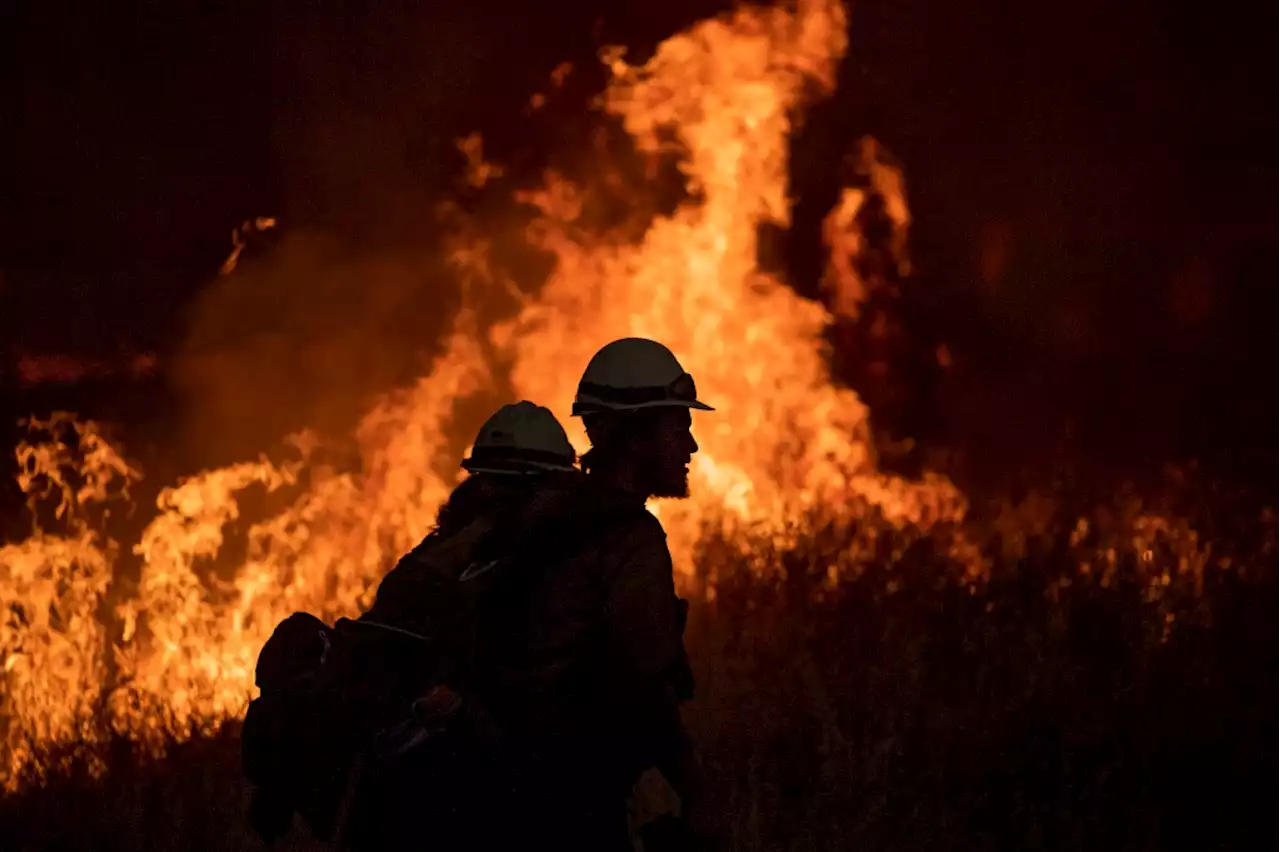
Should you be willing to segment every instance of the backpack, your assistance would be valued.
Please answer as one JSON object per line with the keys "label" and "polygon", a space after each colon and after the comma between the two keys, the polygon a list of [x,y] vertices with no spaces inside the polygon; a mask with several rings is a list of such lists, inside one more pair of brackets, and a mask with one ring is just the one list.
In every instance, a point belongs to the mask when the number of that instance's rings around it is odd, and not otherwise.
{"label": "backpack", "polygon": [[[439,695],[424,688],[432,679],[427,675],[437,667],[431,647],[415,636],[376,628],[348,619],[300,635],[302,624],[314,629],[313,616],[298,613],[280,624],[260,657],[259,670],[273,668],[260,664],[287,654],[296,661],[309,660],[312,666],[287,680],[259,682],[262,694],[250,703],[241,734],[244,775],[254,788],[249,817],[254,830],[269,843],[285,834],[297,812],[316,839],[332,840],[340,837],[355,788],[372,758],[395,757],[418,731],[420,721],[439,727],[437,717],[450,715],[451,705],[439,706]],[[305,641],[319,634],[327,639],[324,656],[307,655]]]}
{"label": "backpack", "polygon": [[[393,590],[401,579],[412,580],[410,591],[430,602],[412,623],[401,625],[406,619],[340,619],[331,627],[309,613],[294,613],[279,624],[260,653],[254,677],[261,694],[248,705],[241,738],[243,772],[254,788],[248,817],[253,828],[268,844],[285,834],[297,812],[317,839],[332,840],[339,834],[366,752],[396,754],[405,744],[396,740],[395,731],[423,714],[414,712],[414,702],[448,674],[447,660],[461,641],[450,634],[465,627],[471,589],[447,581],[448,572],[459,573],[469,566],[425,565],[423,558],[440,540],[434,534],[400,562],[389,577]],[[383,616],[377,606],[368,615]]]}
{"label": "backpack", "polygon": [[[260,654],[255,677],[262,694],[251,702],[243,727],[242,754],[245,776],[254,786],[250,823],[268,844],[285,834],[297,812],[317,839],[349,841],[366,848],[395,848],[405,833],[427,831],[441,841],[456,833],[476,843],[483,832],[505,831],[511,824],[493,816],[514,809],[515,769],[505,748],[502,734],[471,687],[480,612],[500,584],[523,571],[546,570],[577,534],[603,535],[636,510],[593,503],[579,509],[557,535],[537,535],[539,546],[526,547],[522,536],[489,536],[474,547],[458,549],[433,532],[383,579],[374,607],[358,619],[341,619],[331,628],[312,615],[297,612],[279,624]],[[413,817],[410,825],[400,824],[405,813]]]}
{"label": "backpack", "polygon": [[334,631],[313,615],[298,612],[281,621],[260,653],[254,680],[262,694],[250,702],[240,735],[244,777],[254,786],[249,813],[250,826],[269,844],[287,831],[295,811],[301,813],[318,837],[327,838],[333,833],[325,818],[337,796],[337,768],[333,761],[319,759],[319,752],[302,748],[305,742],[322,740],[311,733],[326,726],[319,717],[322,706],[313,699],[320,692],[334,640]]}

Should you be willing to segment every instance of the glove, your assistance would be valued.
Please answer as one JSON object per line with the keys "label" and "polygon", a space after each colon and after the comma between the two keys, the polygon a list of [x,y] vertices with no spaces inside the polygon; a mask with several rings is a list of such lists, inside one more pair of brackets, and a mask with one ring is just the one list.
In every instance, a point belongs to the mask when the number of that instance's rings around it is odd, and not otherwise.
{"label": "glove", "polygon": [[638,779],[627,802],[628,826],[637,852],[717,852],[728,847],[720,839],[718,828],[707,818],[711,815],[701,803],[701,774],[690,752],[675,772],[681,777],[675,781],[686,799],[656,767],[650,767]]}
{"label": "glove", "polygon": [[661,846],[645,844],[645,850],[697,850],[701,852],[717,852],[730,848],[723,835],[723,829],[717,820],[717,812],[709,804],[706,778],[696,753],[691,746],[681,751],[674,765],[669,769],[674,787],[680,798],[679,826],[664,824],[671,819],[665,815],[646,828],[654,844],[661,842]]}
{"label": "glove", "polygon": [[634,833],[646,825],[666,816],[678,817],[681,812],[681,799],[669,782],[656,767],[650,767],[644,771],[636,782],[627,801],[628,822]]}

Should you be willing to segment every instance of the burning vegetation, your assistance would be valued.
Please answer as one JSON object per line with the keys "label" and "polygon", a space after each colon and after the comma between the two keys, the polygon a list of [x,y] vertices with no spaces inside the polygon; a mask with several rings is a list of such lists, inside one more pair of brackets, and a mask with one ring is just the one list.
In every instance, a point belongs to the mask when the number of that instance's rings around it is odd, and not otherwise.
{"label": "burning vegetation", "polygon": [[[846,11],[838,0],[800,0],[794,7],[746,8],[669,38],[643,66],[611,51],[602,108],[621,122],[642,158],[677,160],[688,196],[670,212],[647,223],[638,239],[631,224],[602,232],[586,214],[596,188],[548,173],[543,186],[514,200],[535,210],[526,242],[556,258],[551,275],[512,317],[491,322],[465,300],[429,373],[373,405],[356,428],[359,464],[332,462],[322,436],[305,432],[260,458],[201,472],[164,489],[153,507],[134,507],[128,489],[141,475],[94,424],[67,417],[29,423],[30,441],[19,448],[20,480],[38,524],[29,538],[0,547],[1,783],[10,793],[48,780],[60,764],[83,763],[98,774],[107,767],[106,744],[124,740],[155,757],[194,737],[216,737],[247,708],[256,655],[277,622],[298,609],[332,620],[367,607],[381,575],[426,532],[455,479],[461,439],[477,426],[468,404],[507,382],[515,395],[568,412],[579,371],[599,345],[621,336],[649,336],[671,346],[719,411],[699,422],[689,501],[653,505],[668,532],[683,591],[697,600],[691,641],[709,694],[720,708],[741,702],[775,662],[821,712],[812,751],[826,756],[810,783],[828,786],[850,755],[890,776],[899,730],[879,731],[877,754],[849,741],[847,681],[868,690],[865,700],[920,712],[931,697],[906,685],[932,665],[877,667],[868,636],[911,656],[931,647],[922,636],[907,640],[903,609],[928,597],[949,612],[945,631],[958,664],[974,662],[958,623],[1002,618],[1012,600],[1002,591],[1016,574],[1027,620],[1069,618],[1068,596],[1105,608],[1108,594],[1132,609],[1130,639],[1155,648],[1214,618],[1204,586],[1266,574],[1275,558],[1273,517],[1264,516],[1224,542],[1195,505],[1122,494],[1088,507],[1035,497],[981,512],[944,476],[930,472],[915,480],[881,472],[871,438],[867,409],[854,392],[831,381],[823,335],[834,314],[855,315],[872,285],[856,214],[870,193],[878,196],[893,226],[894,269],[906,274],[909,219],[903,177],[868,139],[856,151],[868,186],[845,189],[822,229],[831,256],[824,280],[832,309],[802,298],[758,265],[760,226],[788,226],[788,137],[806,104],[830,92],[846,45]],[[516,290],[493,263],[483,221],[470,221],[459,233],[451,263],[465,294]],[[759,784],[758,769],[726,757],[730,736],[751,739],[767,728],[742,722],[709,736],[713,770]],[[1052,670],[1063,661],[1037,659],[1024,635],[993,644],[987,632],[983,654],[1017,653],[1020,664]],[[823,636],[845,644],[852,618],[870,632],[843,651],[882,679],[843,670]],[[494,174],[474,137],[463,146],[478,186]],[[785,812],[786,791],[741,794]],[[739,627],[739,648],[714,623],[728,619]],[[883,798],[888,775],[857,794]],[[578,422],[565,420],[576,447],[586,448]],[[999,664],[973,672],[977,689]],[[741,813],[742,802],[725,792],[726,810]],[[773,632],[774,651],[753,649]]]}

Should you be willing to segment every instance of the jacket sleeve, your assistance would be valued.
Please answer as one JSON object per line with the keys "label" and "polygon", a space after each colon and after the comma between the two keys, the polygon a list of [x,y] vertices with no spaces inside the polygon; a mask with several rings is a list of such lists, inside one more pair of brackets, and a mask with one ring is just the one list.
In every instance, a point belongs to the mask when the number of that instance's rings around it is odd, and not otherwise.
{"label": "jacket sleeve", "polygon": [[676,663],[684,657],[681,603],[675,593],[672,563],[665,536],[658,522],[650,517],[648,522],[636,522],[614,546],[619,557],[612,560],[606,575],[605,616],[606,648],[610,663],[617,673],[638,684],[656,685],[667,677]]}
{"label": "jacket sleeve", "polygon": [[661,526],[650,515],[645,522],[638,523],[613,545],[616,554],[606,573],[605,652],[611,690],[610,700],[622,751],[626,756],[626,772],[632,776],[621,780],[629,786],[646,766],[656,766],[672,779],[689,746],[679,713],[679,687],[673,675],[686,660],[682,632],[682,605],[675,593],[671,558]]}
{"label": "jacket sleeve", "polygon": [[460,571],[492,526],[488,519],[480,519],[446,539],[434,531],[412,550],[401,558],[393,569],[384,576],[379,585],[373,606],[360,619],[397,624],[414,619],[421,609],[421,604],[449,571]]}

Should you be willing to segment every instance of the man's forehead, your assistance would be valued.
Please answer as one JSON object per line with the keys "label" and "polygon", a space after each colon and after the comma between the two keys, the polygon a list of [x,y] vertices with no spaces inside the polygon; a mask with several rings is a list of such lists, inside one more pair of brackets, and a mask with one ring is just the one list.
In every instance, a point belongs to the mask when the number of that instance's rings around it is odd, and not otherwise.
{"label": "man's forehead", "polygon": [[654,410],[659,422],[679,427],[688,427],[692,425],[692,418],[690,409],[682,406],[674,406],[670,407],[665,407]]}

